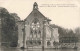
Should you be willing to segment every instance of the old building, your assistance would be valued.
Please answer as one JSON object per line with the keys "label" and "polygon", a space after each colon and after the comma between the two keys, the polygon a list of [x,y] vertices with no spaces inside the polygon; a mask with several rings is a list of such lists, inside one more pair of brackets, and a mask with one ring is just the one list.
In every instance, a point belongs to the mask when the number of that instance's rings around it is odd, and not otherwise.
{"label": "old building", "polygon": [[50,22],[51,20],[46,17],[39,11],[38,4],[35,2],[33,5],[33,9],[31,13],[27,16],[27,18],[22,21],[19,21],[18,24],[18,34],[19,32],[18,37],[18,47],[23,47],[27,48],[31,47],[36,48],[42,48],[43,45],[44,47],[45,48],[54,48],[54,44],[53,44],[55,40],[55,42],[59,42],[59,39],[58,28],[53,28],[50,26]]}

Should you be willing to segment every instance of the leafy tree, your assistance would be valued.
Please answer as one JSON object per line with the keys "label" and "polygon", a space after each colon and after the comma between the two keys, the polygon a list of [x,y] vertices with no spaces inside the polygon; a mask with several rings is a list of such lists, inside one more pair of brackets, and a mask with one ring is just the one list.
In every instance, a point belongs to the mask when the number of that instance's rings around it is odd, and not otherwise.
{"label": "leafy tree", "polygon": [[[63,28],[60,26],[52,24],[53,25],[49,25],[54,28],[58,28],[59,38],[60,43],[64,42],[62,43],[64,43],[77,42],[78,42],[78,39],[72,29],[67,29]],[[79,31],[78,30],[78,32],[79,32]]]}
{"label": "leafy tree", "polygon": [[2,28],[2,33],[1,34],[2,38],[2,42],[11,42],[18,41],[14,38],[16,37],[17,38],[15,35],[14,37],[15,33],[15,20],[13,16],[8,13],[10,12],[6,11],[8,10],[4,8],[0,8],[0,15]]}
{"label": "leafy tree", "polygon": [[79,43],[80,41],[80,27],[77,27],[75,30],[75,34],[78,39]]}

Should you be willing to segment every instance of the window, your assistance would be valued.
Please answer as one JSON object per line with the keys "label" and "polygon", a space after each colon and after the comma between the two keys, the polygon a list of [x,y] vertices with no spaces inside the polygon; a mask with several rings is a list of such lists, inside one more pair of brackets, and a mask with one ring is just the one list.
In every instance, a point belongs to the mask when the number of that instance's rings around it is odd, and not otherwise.
{"label": "window", "polygon": [[40,24],[39,20],[36,18],[32,21],[31,26],[31,33],[33,36],[33,38],[36,38],[41,36]]}

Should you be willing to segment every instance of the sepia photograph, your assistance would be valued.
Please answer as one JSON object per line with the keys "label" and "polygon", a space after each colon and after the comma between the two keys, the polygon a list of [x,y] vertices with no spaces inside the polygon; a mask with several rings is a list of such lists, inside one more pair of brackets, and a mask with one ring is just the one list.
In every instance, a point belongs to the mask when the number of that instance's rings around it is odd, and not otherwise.
{"label": "sepia photograph", "polygon": [[80,51],[80,0],[0,0],[0,51]]}

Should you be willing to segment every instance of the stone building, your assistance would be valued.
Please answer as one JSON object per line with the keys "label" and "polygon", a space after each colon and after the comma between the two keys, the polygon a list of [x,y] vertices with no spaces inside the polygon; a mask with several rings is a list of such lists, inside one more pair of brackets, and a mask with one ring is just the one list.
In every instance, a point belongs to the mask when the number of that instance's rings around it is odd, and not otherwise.
{"label": "stone building", "polygon": [[33,9],[31,13],[27,16],[27,18],[22,21],[19,21],[18,24],[18,34],[19,32],[18,37],[18,47],[22,47],[27,48],[31,47],[36,48],[42,48],[43,45],[44,47],[45,48],[54,48],[54,44],[53,44],[55,40],[55,42],[59,42],[59,37],[58,28],[53,28],[50,26],[50,22],[51,20],[46,17],[39,11],[38,4],[35,2],[33,5]]}

